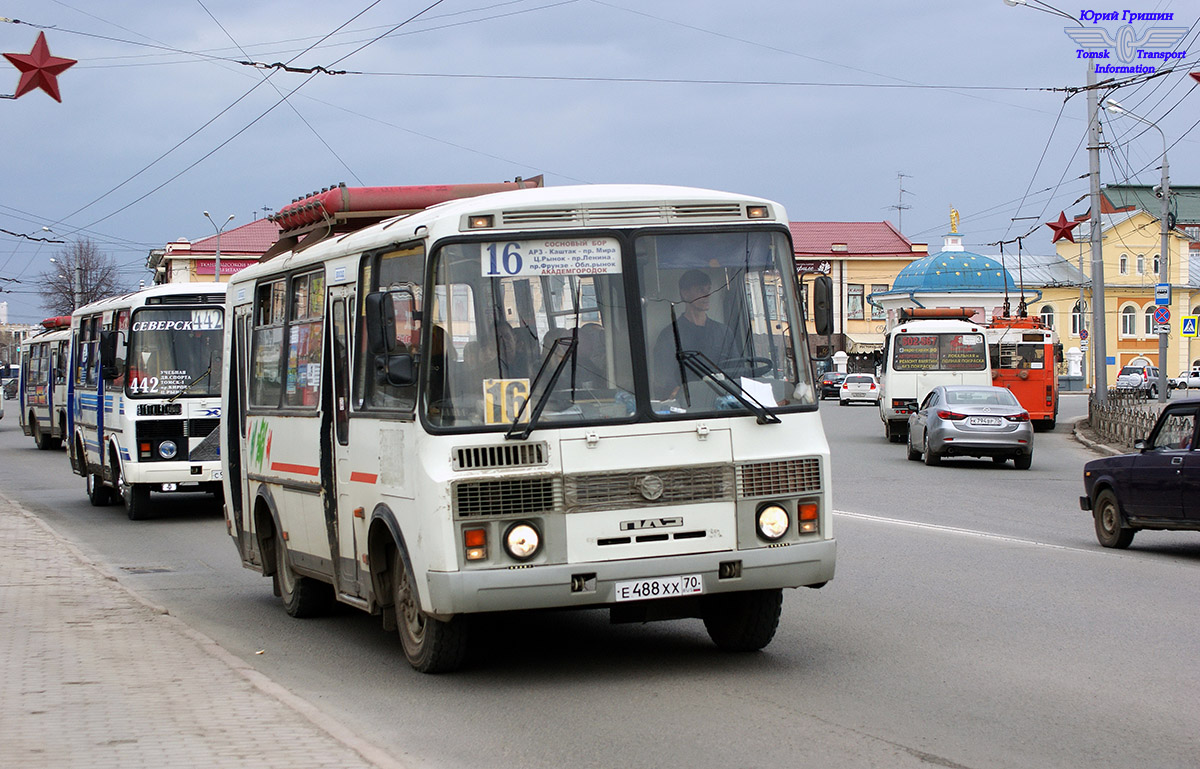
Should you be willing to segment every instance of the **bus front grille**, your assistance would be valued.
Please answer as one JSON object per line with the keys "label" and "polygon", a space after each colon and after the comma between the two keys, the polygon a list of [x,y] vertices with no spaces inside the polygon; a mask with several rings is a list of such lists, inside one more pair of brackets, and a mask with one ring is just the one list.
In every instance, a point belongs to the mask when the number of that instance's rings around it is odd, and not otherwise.
{"label": "bus front grille", "polygon": [[739,498],[746,498],[772,496],[786,496],[817,491],[821,489],[820,461],[816,458],[804,458],[744,464],[737,467],[737,486]]}
{"label": "bus front grille", "polygon": [[206,437],[218,429],[220,423],[220,419],[191,419],[187,421],[187,434],[192,437]]}
{"label": "bus front grille", "polygon": [[734,472],[731,466],[708,465],[694,467],[641,470],[633,472],[577,474],[566,477],[564,481],[564,500],[567,512],[580,512],[725,501],[733,500],[734,484]]}
{"label": "bus front grille", "polygon": [[453,483],[453,506],[455,516],[459,518],[472,518],[515,515],[534,515],[552,513],[561,509],[561,494],[555,478],[548,477],[460,481]]}

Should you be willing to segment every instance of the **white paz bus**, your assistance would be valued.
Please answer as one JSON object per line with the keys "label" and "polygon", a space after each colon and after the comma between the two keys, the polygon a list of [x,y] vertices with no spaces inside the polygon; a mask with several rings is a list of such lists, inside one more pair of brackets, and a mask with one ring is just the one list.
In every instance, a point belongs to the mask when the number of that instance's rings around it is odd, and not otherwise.
{"label": "white paz bus", "polygon": [[236,274],[228,287],[223,443],[228,526],[246,566],[270,576],[290,615],[314,615],[335,599],[383,616],[385,629],[397,627],[407,659],[421,672],[449,671],[461,664],[473,614],[554,607],[609,607],[614,622],[700,617],[720,648],[751,651],[769,644],[779,621],[782,588],[824,585],[834,574],[829,452],[819,417],[786,213],[777,203],[740,195],[674,187],[594,186],[528,189],[456,200],[301,246]]}
{"label": "white paz bus", "polygon": [[940,308],[901,308],[901,321],[885,337],[884,358],[881,368],[879,409],[885,436],[890,442],[902,442],[908,434],[908,416],[933,388],[942,385],[960,384],[990,386],[992,382],[985,327],[970,321],[967,311]]}
{"label": "white paz bus", "polygon": [[22,347],[20,375],[18,390],[18,414],[23,433],[33,437],[36,446],[41,450],[61,449],[63,437],[68,434],[67,374],[70,332],[70,316],[59,316],[44,320],[42,324],[45,330],[29,338]]}
{"label": "white paz bus", "polygon": [[71,356],[67,398],[70,404],[68,429],[71,464],[76,473],[85,477],[88,496],[93,505],[105,505],[116,499],[123,501],[130,520],[149,518],[154,511],[152,493],[198,491],[221,495],[219,451],[220,388],[225,288],[223,284],[165,284],[77,308],[71,318]]}

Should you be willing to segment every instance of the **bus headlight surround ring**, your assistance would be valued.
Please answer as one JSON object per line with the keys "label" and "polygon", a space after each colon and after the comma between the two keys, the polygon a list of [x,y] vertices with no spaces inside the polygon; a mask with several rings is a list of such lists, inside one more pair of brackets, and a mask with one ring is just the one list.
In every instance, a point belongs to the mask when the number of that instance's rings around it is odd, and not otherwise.
{"label": "bus headlight surround ring", "polygon": [[168,460],[172,459],[178,454],[178,448],[175,442],[171,440],[165,440],[158,444],[158,452],[161,457]]}
{"label": "bus headlight surround ring", "polygon": [[509,556],[518,561],[527,561],[534,557],[540,550],[541,542],[540,530],[530,521],[518,521],[509,526],[505,532],[503,539],[504,547]]}
{"label": "bus headlight surround ring", "polygon": [[786,534],[790,527],[790,516],[786,508],[777,503],[771,502],[761,506],[756,513],[756,530],[760,538],[769,542],[777,542]]}

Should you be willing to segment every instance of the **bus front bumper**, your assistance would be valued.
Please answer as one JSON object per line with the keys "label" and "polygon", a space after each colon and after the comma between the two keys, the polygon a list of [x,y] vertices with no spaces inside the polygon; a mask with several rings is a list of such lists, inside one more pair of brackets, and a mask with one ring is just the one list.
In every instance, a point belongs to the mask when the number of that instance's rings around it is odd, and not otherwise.
{"label": "bus front bumper", "polygon": [[[430,572],[428,576],[432,613],[439,615],[548,608],[605,606],[616,603],[616,586],[619,582],[686,575],[701,575],[704,594],[725,593],[823,584],[834,578],[836,539],[826,539],[781,547],[626,560],[545,565],[523,568],[449,572]],[[733,572],[738,576],[721,576]]]}

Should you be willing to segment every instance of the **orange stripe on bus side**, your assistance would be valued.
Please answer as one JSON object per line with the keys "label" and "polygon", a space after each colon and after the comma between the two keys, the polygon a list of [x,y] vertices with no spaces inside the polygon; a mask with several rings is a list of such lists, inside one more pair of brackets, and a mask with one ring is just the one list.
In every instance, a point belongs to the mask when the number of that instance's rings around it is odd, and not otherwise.
{"label": "orange stripe on bus side", "polygon": [[378,475],[374,474],[352,471],[350,475],[350,482],[360,482],[370,484],[375,484],[377,481]]}
{"label": "orange stripe on bus side", "polygon": [[277,462],[272,462],[272,468],[273,470],[311,476],[317,476],[319,473],[319,468],[311,466]]}

